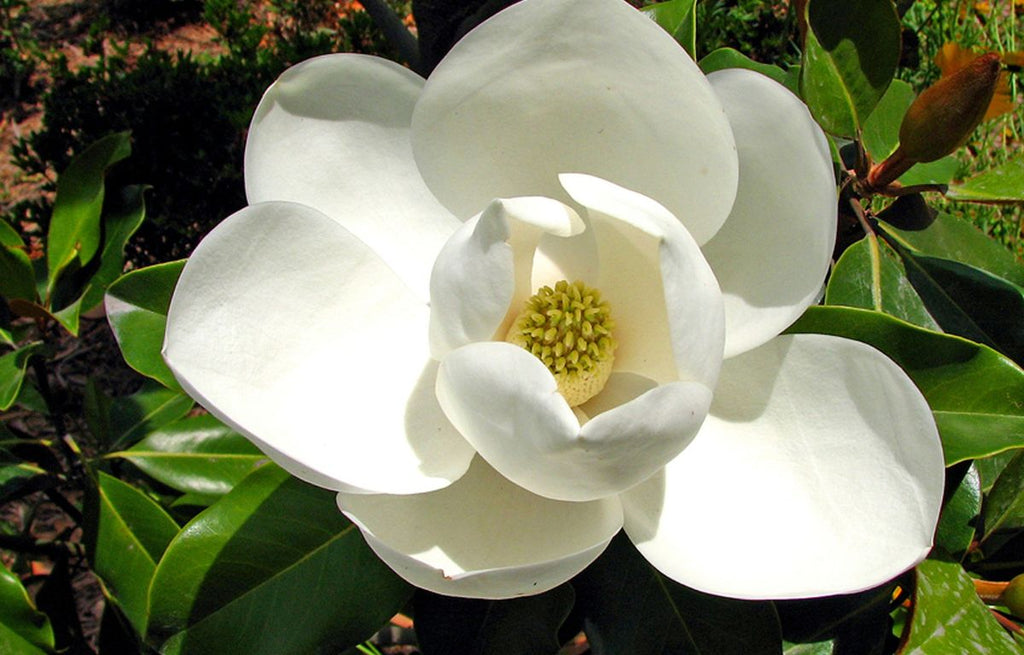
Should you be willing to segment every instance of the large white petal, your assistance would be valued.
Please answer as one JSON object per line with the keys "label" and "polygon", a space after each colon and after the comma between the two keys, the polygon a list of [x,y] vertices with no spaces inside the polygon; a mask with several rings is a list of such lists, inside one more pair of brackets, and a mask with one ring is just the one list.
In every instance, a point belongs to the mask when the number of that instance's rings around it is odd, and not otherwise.
{"label": "large white petal", "polygon": [[329,218],[308,207],[291,203],[268,203],[247,207],[221,223],[196,249],[181,275],[168,312],[165,358],[185,388],[210,411],[246,435],[292,473],[321,487],[393,493],[415,493],[444,487],[464,473],[474,453],[444,417],[433,394],[437,364],[429,358],[427,340],[428,309],[367,246]]}
{"label": "large white petal", "polygon": [[338,503],[344,513],[360,527],[369,545],[391,567],[413,585],[446,595],[498,599],[540,593],[569,580],[597,558],[620,528],[623,518],[617,497],[585,503],[566,503],[536,496],[504,479],[478,457],[464,477],[446,489],[427,494],[404,496],[339,494]]}
{"label": "large white petal", "polygon": [[619,344],[615,357],[615,370],[636,372],[663,382],[682,380],[696,381],[713,388],[722,360],[725,326],[722,297],[715,276],[693,238],[663,206],[642,195],[589,175],[567,174],[560,176],[563,186],[575,201],[586,207],[597,244],[598,278],[591,282],[609,303],[616,326],[613,334]]}
{"label": "large white petal", "polygon": [[739,188],[733,209],[725,225],[703,249],[721,285],[726,305],[726,357],[760,346],[789,326],[817,298],[828,270],[836,234],[837,198],[833,167],[825,137],[802,102],[782,86],[761,74],[739,69],[729,69],[710,74],[708,78],[727,111],[738,146],[740,167]]}
{"label": "large white petal", "polygon": [[467,217],[479,211],[491,198],[536,195],[565,198],[556,178],[557,173],[590,173],[657,199],[681,219],[699,242],[706,242],[724,222],[735,195],[737,168],[734,140],[721,107],[700,70],[669,34],[639,12],[620,0],[524,0],[497,14],[462,38],[432,73],[413,115],[413,149],[427,186],[457,215]]}
{"label": "large white petal", "polygon": [[782,336],[762,347],[726,361],[709,418],[694,441],[657,476],[623,495],[627,532],[644,556],[668,576],[689,586],[715,594],[743,598],[797,598],[853,592],[881,584],[924,559],[930,548],[943,494],[943,458],[937,430],[926,402],[903,371],[879,352],[859,342],[823,335]]}
{"label": "large white petal", "polygon": [[[517,346],[501,342],[482,342],[460,347],[442,360],[437,383],[438,399],[447,416],[488,463],[515,483],[543,497],[571,501],[584,501],[616,494],[648,478],[677,454],[696,433],[710,405],[711,391],[698,382],[677,382],[644,389],[614,382],[607,391],[623,403],[595,416],[581,428],[577,417],[557,390],[555,379],[539,359]],[[584,412],[601,406],[597,399]]]}
{"label": "large white petal", "polygon": [[266,91],[252,121],[245,152],[245,182],[249,202],[293,201],[309,205],[329,215],[374,249],[421,298],[426,299],[429,273],[437,252],[459,224],[425,187],[413,161],[409,136],[412,111],[425,81],[396,63],[379,58],[350,54],[316,57],[290,68]]}
{"label": "large white petal", "polygon": [[534,292],[532,278],[534,253],[542,237],[548,234],[567,238],[584,230],[583,221],[573,210],[557,201],[540,196],[493,200],[485,211],[463,224],[442,248],[434,265],[430,282],[431,298],[430,342],[432,355],[438,360],[453,349],[473,342],[493,339],[510,313],[514,315]]}

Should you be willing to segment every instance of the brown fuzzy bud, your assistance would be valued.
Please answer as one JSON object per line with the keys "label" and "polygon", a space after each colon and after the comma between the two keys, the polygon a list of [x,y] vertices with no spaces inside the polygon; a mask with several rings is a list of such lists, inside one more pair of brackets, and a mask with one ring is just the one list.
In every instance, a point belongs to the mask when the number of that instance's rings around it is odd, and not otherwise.
{"label": "brown fuzzy bud", "polygon": [[899,131],[900,149],[906,159],[912,162],[930,162],[950,154],[964,143],[983,118],[992,99],[1000,73],[1000,60],[998,54],[990,53],[978,57],[955,73],[940,80],[920,94],[908,109],[904,117]]}

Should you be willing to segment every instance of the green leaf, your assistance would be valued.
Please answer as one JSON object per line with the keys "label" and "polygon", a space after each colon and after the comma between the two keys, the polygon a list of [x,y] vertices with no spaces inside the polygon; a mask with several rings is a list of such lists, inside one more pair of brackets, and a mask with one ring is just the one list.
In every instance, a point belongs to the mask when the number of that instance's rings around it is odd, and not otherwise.
{"label": "green leaf", "polygon": [[1001,203],[1020,202],[1024,201],[1024,157],[1018,157],[974,177],[960,184],[953,185],[948,189],[947,197],[957,200],[992,203]]}
{"label": "green leaf", "polygon": [[696,14],[695,10],[696,0],[667,0],[643,8],[642,10],[675,39],[686,51],[692,58],[696,58]]}
{"label": "green leaf", "polygon": [[980,485],[982,492],[987,494],[991,489],[995,481],[1002,472],[1019,452],[1018,450],[1007,450],[994,455],[974,460],[973,465],[977,469],[980,480]]}
{"label": "green leaf", "polygon": [[144,194],[148,187],[139,185],[125,187],[121,192],[121,196],[117,206],[103,215],[103,247],[98,268],[91,278],[81,301],[81,306],[86,310],[92,309],[103,301],[106,288],[124,272],[124,251],[127,241],[139,228],[145,217],[145,205]]}
{"label": "green leaf", "polygon": [[181,389],[179,384],[164,361],[161,353],[165,332],[167,313],[172,293],[185,262],[181,260],[149,267],[128,273],[109,286],[106,296],[107,317],[126,362],[134,369],[171,389]]}
{"label": "green leaf", "polygon": [[960,556],[969,548],[974,538],[975,532],[974,524],[981,512],[982,502],[981,484],[977,468],[971,464],[956,490],[943,507],[936,534],[936,545],[952,555]]}
{"label": "green leaf", "polygon": [[846,249],[836,264],[830,277],[825,296],[825,304],[857,307],[884,312],[913,324],[932,330],[939,329],[907,278],[896,254],[872,234]]}
{"label": "green leaf", "polygon": [[802,64],[801,84],[802,96],[820,125],[827,131],[839,136],[854,137],[885,93],[895,72],[900,52],[900,23],[891,0],[863,0],[856,2],[845,0],[809,0],[806,8],[808,28]]}
{"label": "green leaf", "polygon": [[426,653],[457,653],[461,655],[532,655],[557,653],[561,645],[557,638],[559,630],[572,610],[575,595],[570,584],[563,584],[545,593],[526,597],[494,601],[442,596],[421,590],[417,591],[414,598],[414,612],[416,619],[416,634],[419,647]]}
{"label": "green leaf", "polygon": [[882,161],[895,151],[899,140],[899,128],[905,113],[916,97],[911,84],[901,80],[893,80],[886,91],[864,123],[861,138],[864,147],[874,162]]}
{"label": "green leaf", "polygon": [[781,638],[778,617],[771,602],[742,601],[709,595],[682,586],[661,575],[636,550],[624,533],[619,533],[601,556],[572,582],[577,594],[577,611],[583,613],[586,633],[595,653],[643,653],[653,655],[713,654],[718,655],[754,655],[780,652]]}
{"label": "green leaf", "polygon": [[1024,397],[1024,372],[1013,361],[988,347],[954,336],[932,332],[878,312],[854,308],[832,306],[809,308],[787,332],[832,334],[868,343],[892,358],[912,379],[928,401],[939,429],[947,465],[1024,446],[1024,405],[1019,400]]}
{"label": "green leaf", "polygon": [[1014,456],[995,480],[984,507],[984,533],[981,539],[982,544],[988,542],[997,531],[1004,530],[1015,530],[1024,527],[1024,450]]}
{"label": "green leaf", "polygon": [[785,71],[777,66],[756,62],[745,55],[734,49],[725,47],[716,49],[701,59],[699,65],[703,72],[707,74],[720,70],[732,68],[740,68],[754,71],[762,74],[782,84],[787,84],[787,75]]}
{"label": "green leaf", "polygon": [[982,270],[951,260],[904,252],[900,253],[905,263],[908,278],[924,301],[930,313],[945,331],[994,347],[1020,364],[1024,364],[1024,289]]}
{"label": "green leaf", "polygon": [[128,460],[155,479],[168,486],[184,493],[200,494],[206,497],[224,495],[255,469],[269,460],[244,437],[210,415],[183,418],[152,433],[128,450],[112,453],[107,457],[118,457]]}
{"label": "green leaf", "polygon": [[908,638],[901,651],[901,655],[948,655],[952,653],[978,653],[1019,655],[1020,651],[979,598],[971,580],[959,564],[926,559],[916,569],[917,582]]}
{"label": "green leaf", "polygon": [[833,655],[835,652],[836,645],[834,640],[828,640],[809,643],[798,643],[784,642],[783,647],[783,655]]}
{"label": "green leaf", "polygon": [[887,234],[897,239],[903,244],[922,254],[957,261],[986,271],[1019,286],[1024,286],[1024,267],[1010,252],[967,221],[945,213],[939,213],[932,224],[923,230],[908,231],[899,229],[887,224],[880,225]]}
{"label": "green leaf", "polygon": [[18,349],[0,356],[0,411],[6,411],[15,403],[21,390],[29,360],[31,356],[41,351],[44,347],[43,342],[32,342]]}
{"label": "green leaf", "polygon": [[158,640],[170,636],[162,649],[164,653],[212,653],[237,652],[249,655],[307,653],[329,646],[338,651],[366,640],[405,604],[412,590],[373,554],[356,528],[337,509],[334,492],[313,487],[293,478],[274,465],[264,465],[223,498],[194,518],[171,544],[157,570],[151,589],[150,637]]}
{"label": "green leaf", "polygon": [[122,132],[109,135],[95,142],[74,158],[65,171],[58,176],[57,192],[47,238],[47,261],[48,265],[47,296],[51,293],[61,272],[76,258],[81,266],[89,263],[99,250],[101,243],[101,214],[104,197],[104,179],[107,169],[130,155],[131,149],[129,132]]}
{"label": "green leaf", "polygon": [[99,472],[96,489],[89,499],[86,510],[86,542],[92,567],[136,631],[143,635],[147,623],[148,605],[147,591],[158,561],[169,543],[178,532],[178,525],[157,504],[137,489],[107,474]]}
{"label": "green leaf", "polygon": [[116,399],[111,405],[107,435],[94,435],[105,442],[112,450],[129,446],[141,439],[146,435],[182,417],[190,411],[194,404],[193,400],[182,392],[164,388],[149,382],[133,395]]}
{"label": "green leaf", "polygon": [[37,296],[34,271],[23,242],[19,235],[10,224],[0,218],[0,295],[8,299],[19,298],[31,301],[36,300]]}
{"label": "green leaf", "polygon": [[37,611],[19,578],[5,567],[0,566],[0,652],[11,655],[33,655],[53,652],[55,644],[53,630],[46,615]]}

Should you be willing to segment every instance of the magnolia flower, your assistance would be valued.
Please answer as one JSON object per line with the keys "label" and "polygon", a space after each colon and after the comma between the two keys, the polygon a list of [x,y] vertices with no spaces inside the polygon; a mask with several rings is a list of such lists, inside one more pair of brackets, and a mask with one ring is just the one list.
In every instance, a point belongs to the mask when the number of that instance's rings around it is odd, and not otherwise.
{"label": "magnolia flower", "polygon": [[495,598],[542,592],[567,580],[589,565],[623,527],[643,556],[670,578],[707,592],[743,598],[791,598],[856,591],[879,584],[921,561],[930,547],[942,496],[943,462],[935,425],[923,398],[899,367],[864,344],[822,335],[778,336],[820,293],[835,235],[835,182],[826,141],[798,98],[764,76],[736,69],[705,76],[680,47],[655,24],[620,0],[526,0],[492,17],[461,40],[426,81],[387,60],[355,55],[327,55],[290,68],[266,93],[253,119],[244,163],[249,206],[227,219],[201,243],[184,269],[169,309],[165,357],[188,392],[297,477],[338,492],[338,504],[381,558],[411,583],[443,594]]}

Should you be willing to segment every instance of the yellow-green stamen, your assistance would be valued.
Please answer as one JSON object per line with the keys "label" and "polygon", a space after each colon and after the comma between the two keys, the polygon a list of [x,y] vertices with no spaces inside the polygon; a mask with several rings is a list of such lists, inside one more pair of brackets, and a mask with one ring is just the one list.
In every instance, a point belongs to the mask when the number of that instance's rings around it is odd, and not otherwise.
{"label": "yellow-green stamen", "polygon": [[612,335],[615,322],[611,319],[609,304],[601,299],[600,292],[579,281],[570,282],[563,280],[556,283],[554,287],[544,286],[526,301],[524,309],[515,319],[506,336],[506,341],[523,347],[543,362],[555,376],[559,391],[570,405],[574,407],[584,403],[603,389],[611,373],[616,343]]}

